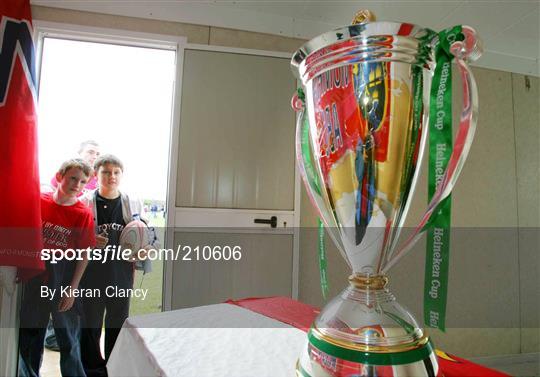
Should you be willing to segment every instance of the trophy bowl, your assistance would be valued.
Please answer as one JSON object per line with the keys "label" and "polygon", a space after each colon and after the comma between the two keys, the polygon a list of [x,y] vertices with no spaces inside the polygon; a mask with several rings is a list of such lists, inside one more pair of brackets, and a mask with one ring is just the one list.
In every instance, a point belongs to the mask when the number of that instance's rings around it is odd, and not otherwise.
{"label": "trophy bowl", "polygon": [[[472,27],[461,26],[438,33],[412,24],[396,22],[374,22],[371,14],[363,10],[352,25],[336,29],[312,39],[295,52],[290,63],[303,88],[293,98],[293,107],[299,112],[296,139],[298,164],[309,196],[329,235],[352,270],[348,287],[326,305],[314,322],[308,334],[308,340],[296,368],[298,376],[435,376],[440,373],[431,341],[410,313],[398,303],[387,287],[387,272],[414,244],[426,229],[455,184],[469,150],[476,126],[477,106],[476,84],[465,60],[480,57],[481,47]],[[463,103],[459,129],[446,167],[438,169],[436,190],[419,225],[400,247],[396,246],[415,187],[428,133],[429,115],[435,114],[434,122],[444,118],[443,93],[431,92],[432,81],[436,76],[439,87],[451,86],[450,62],[438,59],[442,49],[456,62],[462,77]]]}

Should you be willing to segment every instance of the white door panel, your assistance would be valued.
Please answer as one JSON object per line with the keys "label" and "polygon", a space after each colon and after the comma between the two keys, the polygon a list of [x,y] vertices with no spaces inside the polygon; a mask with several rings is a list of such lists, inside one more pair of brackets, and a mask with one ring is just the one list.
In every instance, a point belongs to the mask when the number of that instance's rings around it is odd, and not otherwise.
{"label": "white door panel", "polygon": [[290,107],[290,97],[295,89],[295,81],[291,73],[289,59],[220,52],[185,50],[184,65],[177,184],[176,207],[189,207],[243,209],[294,210],[294,114]]}
{"label": "white door panel", "polygon": [[[205,260],[200,256],[194,260],[177,260],[168,262],[165,289],[167,310],[222,302],[229,298],[277,295],[297,297],[298,284],[298,214],[299,202],[298,179],[294,158],[295,115],[290,106],[290,98],[296,87],[296,81],[290,72],[290,57],[265,56],[253,51],[211,51],[212,47],[184,49],[180,121],[177,143],[178,154],[171,166],[177,166],[175,180],[176,192],[168,194],[175,206],[169,214],[169,224],[175,224],[174,236],[169,239],[171,247],[186,246],[192,249],[208,246],[240,246],[243,257],[238,261]],[[274,226],[260,222],[274,220]]]}
{"label": "white door panel", "polygon": [[[290,297],[292,293],[292,280],[293,236],[289,234],[266,235],[262,234],[228,233],[204,233],[176,232],[175,237],[175,245],[180,245],[183,250],[180,254],[184,257],[190,249],[188,260],[180,260],[174,264],[172,308],[177,309],[223,302],[229,298],[236,299],[248,297],[281,295]],[[239,247],[241,254],[240,260],[219,261],[211,260],[204,260],[201,249],[205,246],[213,247],[226,245]],[[199,247],[198,257],[194,250]]]}

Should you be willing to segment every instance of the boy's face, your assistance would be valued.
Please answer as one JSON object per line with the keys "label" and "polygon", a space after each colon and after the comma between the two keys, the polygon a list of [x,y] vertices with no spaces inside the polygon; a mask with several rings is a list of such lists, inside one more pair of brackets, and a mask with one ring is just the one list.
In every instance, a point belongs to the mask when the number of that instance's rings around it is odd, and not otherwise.
{"label": "boy's face", "polygon": [[58,172],[56,178],[59,183],[58,188],[64,195],[75,198],[81,193],[88,181],[88,177],[81,169],[73,167],[67,170],[63,176],[60,174]]}
{"label": "boy's face", "polygon": [[105,164],[99,167],[96,173],[98,181],[99,187],[108,190],[117,190],[120,184],[123,173],[121,168],[115,165],[111,164]]}
{"label": "boy's face", "polygon": [[80,152],[79,156],[93,168],[95,160],[99,157],[100,153],[100,149],[98,146],[92,145],[86,145],[82,151]]}

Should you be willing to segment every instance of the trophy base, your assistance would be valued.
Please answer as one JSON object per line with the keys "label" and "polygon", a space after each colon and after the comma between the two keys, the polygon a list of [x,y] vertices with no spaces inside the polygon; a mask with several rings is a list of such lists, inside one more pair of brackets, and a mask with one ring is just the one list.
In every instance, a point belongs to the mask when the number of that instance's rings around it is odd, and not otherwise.
{"label": "trophy base", "polygon": [[[434,350],[428,341],[425,351],[420,352],[410,351],[383,354],[379,353],[364,353],[356,360],[369,359],[376,359],[383,355],[383,359],[379,361],[380,364],[374,364],[378,361],[365,362],[361,362],[342,359],[312,348],[308,345],[299,359],[296,366],[296,377],[303,377],[375,377],[388,376],[399,377],[403,376],[434,377],[439,375],[439,370],[436,356]],[[342,352],[350,352],[350,349],[342,348]],[[400,360],[406,362],[402,364],[398,364]],[[387,358],[386,362],[389,364],[384,364],[386,356]],[[417,360],[412,362],[409,360]]]}
{"label": "trophy base", "polygon": [[416,376],[439,376],[439,369],[434,349],[429,339],[419,327],[410,313],[397,303],[394,297],[386,288],[387,278],[383,276],[367,277],[354,275],[349,278],[350,286],[328,304],[320,313],[308,333],[308,341],[296,366],[296,375],[303,377]]}

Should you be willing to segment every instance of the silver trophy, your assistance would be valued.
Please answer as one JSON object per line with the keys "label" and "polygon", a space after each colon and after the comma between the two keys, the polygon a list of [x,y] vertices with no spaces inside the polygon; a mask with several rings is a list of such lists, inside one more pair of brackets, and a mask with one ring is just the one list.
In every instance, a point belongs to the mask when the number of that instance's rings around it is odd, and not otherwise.
{"label": "silver trophy", "polygon": [[[480,57],[481,49],[473,29],[464,25],[440,34],[413,24],[394,22],[376,22],[369,11],[358,12],[353,24],[321,35],[308,42],[295,53],[291,62],[295,75],[301,80],[304,97],[293,96],[293,106],[300,112],[297,127],[297,158],[308,193],[331,238],[352,270],[348,287],[326,305],[314,322],[308,334],[308,341],[297,365],[297,375],[302,376],[437,376],[439,369],[433,347],[429,339],[412,315],[398,303],[387,288],[387,272],[416,242],[443,201],[453,188],[469,151],[476,125],[477,105],[477,91],[473,76],[465,61]],[[437,107],[445,102],[437,96],[430,99],[432,80],[444,89],[445,75],[451,67],[448,61],[440,60],[435,51],[446,45],[448,54],[455,60],[462,78],[463,94],[463,107],[460,124],[446,169],[441,169],[436,191],[419,225],[401,246],[396,244],[408,210],[416,183],[427,137],[430,105]]]}

